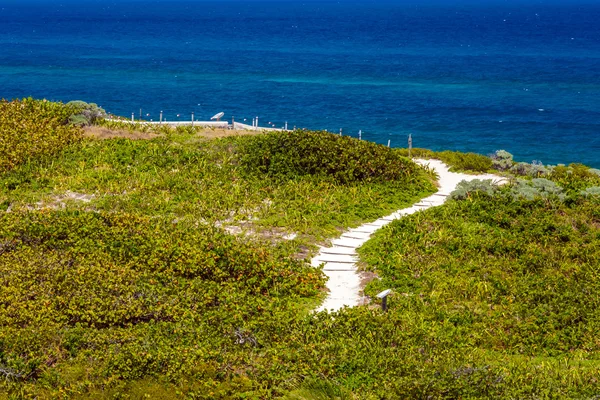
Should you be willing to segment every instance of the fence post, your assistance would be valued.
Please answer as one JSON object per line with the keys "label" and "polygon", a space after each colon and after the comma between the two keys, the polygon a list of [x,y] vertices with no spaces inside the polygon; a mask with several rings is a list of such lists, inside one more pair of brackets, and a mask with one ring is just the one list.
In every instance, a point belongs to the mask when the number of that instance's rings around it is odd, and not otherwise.
{"label": "fence post", "polygon": [[132,123],[136,121],[134,121],[134,115],[136,114],[132,112],[131,119]]}
{"label": "fence post", "polygon": [[159,124],[160,123],[162,123],[163,117],[163,112],[161,109],[160,114]]}
{"label": "fence post", "polygon": [[408,139],[408,154],[409,158],[411,158],[412,142],[412,136],[413,135],[409,134]]}
{"label": "fence post", "polygon": [[359,140],[362,140],[362,130],[359,130],[359,132],[358,136]]}
{"label": "fence post", "polygon": [[391,141],[389,138],[388,141],[387,147],[389,148],[391,143]]}
{"label": "fence post", "polygon": [[192,112],[191,115],[191,125],[193,128],[194,124],[194,112]]}

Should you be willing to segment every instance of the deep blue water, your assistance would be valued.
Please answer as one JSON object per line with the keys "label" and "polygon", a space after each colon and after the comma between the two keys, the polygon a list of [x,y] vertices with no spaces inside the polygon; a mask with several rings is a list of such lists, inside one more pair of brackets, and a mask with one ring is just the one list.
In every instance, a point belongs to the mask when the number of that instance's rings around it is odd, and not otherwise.
{"label": "deep blue water", "polygon": [[104,1],[70,3],[57,1],[30,3],[23,1],[0,2],[0,97],[11,99],[29,96],[65,101],[79,99],[97,103],[110,112],[129,117],[133,111],[157,119],[161,109],[170,121],[194,112],[197,119],[207,119],[220,110],[239,121],[259,116],[262,123],[332,130],[356,136],[360,128],[364,139],[405,147],[407,134],[412,132],[414,146],[488,153],[504,148],[521,161],[539,160],[546,164],[580,162],[600,168],[600,4],[531,2],[439,5],[421,2],[322,2],[286,1],[256,2]]}

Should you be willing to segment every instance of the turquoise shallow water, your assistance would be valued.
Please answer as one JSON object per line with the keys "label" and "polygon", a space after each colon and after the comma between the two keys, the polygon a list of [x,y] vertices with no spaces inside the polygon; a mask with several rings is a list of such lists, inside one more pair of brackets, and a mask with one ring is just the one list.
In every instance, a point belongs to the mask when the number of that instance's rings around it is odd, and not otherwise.
{"label": "turquoise shallow water", "polygon": [[360,128],[365,139],[402,147],[411,132],[415,146],[489,153],[501,148],[513,153],[518,160],[551,163],[581,162],[600,168],[600,5],[577,3],[522,2],[480,5],[469,4],[439,5],[416,1],[369,4],[365,2],[265,2],[97,1],[61,4],[23,1],[0,4],[0,97],[11,98],[30,96],[66,101],[77,99],[96,102],[112,113],[128,116],[133,112],[157,119],[161,109],[167,119],[182,119],[194,111],[197,118],[208,118],[221,110],[241,121],[258,115],[262,123],[324,129],[356,136]]}

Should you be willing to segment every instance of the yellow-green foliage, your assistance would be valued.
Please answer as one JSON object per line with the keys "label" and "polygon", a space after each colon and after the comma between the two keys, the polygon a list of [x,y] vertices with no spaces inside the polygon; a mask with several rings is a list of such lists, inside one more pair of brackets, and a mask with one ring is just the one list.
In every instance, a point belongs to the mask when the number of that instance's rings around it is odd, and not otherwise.
{"label": "yellow-green foliage", "polygon": [[[421,368],[428,369],[426,358],[432,357],[429,347],[443,348],[449,358],[467,360],[465,367],[457,368],[457,362],[447,361],[438,381],[454,375],[453,381],[474,379],[469,391],[455,392],[454,397],[470,395],[498,398],[544,398],[548,392],[559,398],[587,398],[597,391],[600,368],[600,343],[596,335],[600,327],[600,282],[598,264],[600,257],[600,214],[597,200],[577,199],[566,204],[556,200],[517,201],[501,196],[477,196],[468,201],[453,202],[391,223],[360,251],[370,269],[376,270],[382,279],[373,282],[366,291],[372,295],[383,289],[393,288],[394,294],[389,303],[392,315],[400,314],[416,323],[409,333],[416,335],[424,328],[430,331],[423,338],[424,359]],[[547,375],[544,365],[555,371]]]}
{"label": "yellow-green foliage", "polygon": [[[432,158],[441,160],[449,166],[451,171],[459,172],[459,171],[479,173],[482,172],[487,172],[492,169],[492,158],[472,152],[466,153],[455,151],[446,151],[436,152],[426,149],[416,148],[411,150],[411,157],[428,159]],[[408,149],[398,149],[398,152],[404,156],[408,156]]]}
{"label": "yellow-green foliage", "polygon": [[76,141],[81,137],[81,131],[67,123],[71,114],[70,108],[58,103],[36,100],[27,97],[27,99],[10,101],[0,100],[0,172],[7,171],[24,162],[39,156],[53,154],[59,151],[67,145]]}
{"label": "yellow-green foliage", "polygon": [[[215,227],[123,214],[105,214],[63,211],[46,213],[37,212],[0,214],[0,375],[5,383],[16,384],[40,379],[47,383],[57,374],[71,368],[95,368],[95,380],[104,375],[126,380],[135,380],[151,374],[202,375],[216,377],[216,370],[222,369],[212,352],[225,345],[241,349],[260,345],[253,334],[261,321],[279,313],[292,315],[303,298],[315,296],[323,284],[322,273],[305,262],[288,257],[261,243],[250,243],[236,238]],[[174,347],[186,350],[174,355]],[[215,341],[216,346],[206,344],[209,339]]]}
{"label": "yellow-green foliage", "polygon": [[109,212],[117,211],[227,222],[237,226],[242,221],[250,221],[265,228],[276,227],[319,238],[339,233],[337,229],[379,218],[409,204],[436,190],[422,172],[410,176],[411,181],[376,182],[344,185],[333,181],[327,176],[303,175],[287,182],[264,174],[249,173],[240,161],[249,143],[260,140],[260,136],[247,136],[210,140],[201,139],[185,134],[138,141],[119,139],[96,141],[86,140],[65,150],[54,159],[23,166],[0,176],[0,210],[8,208],[27,208],[36,203],[51,205],[68,190],[93,197],[90,203],[79,203],[72,201],[71,205]]}
{"label": "yellow-green foliage", "polygon": [[[317,238],[332,237],[341,228],[376,218],[434,191],[428,179],[396,150],[320,134],[243,137],[208,141],[192,136],[193,131],[164,129],[165,136],[151,141],[108,140],[83,142],[65,147],[55,158],[43,157],[0,173],[0,398],[117,398],[268,399],[286,396],[290,399],[594,398],[600,373],[598,276],[600,209],[596,196],[570,196],[563,203],[553,196],[535,201],[514,201],[512,196],[470,194],[470,201],[455,202],[393,222],[364,247],[364,260],[382,276],[365,290],[370,296],[382,289],[395,288],[387,314],[374,307],[358,307],[338,312],[307,314],[307,305],[316,303],[324,284],[322,272],[311,267],[298,253]],[[228,224],[298,232],[306,236],[289,241],[229,234],[217,226]],[[573,192],[596,183],[593,170],[575,169],[571,173],[558,169],[553,179]],[[398,161],[388,172],[384,164]],[[89,201],[73,200],[82,195]]]}
{"label": "yellow-green foliage", "polygon": [[310,175],[323,177],[342,184],[352,184],[366,182],[391,182],[418,183],[421,179],[420,169],[398,152],[381,145],[366,141],[360,141],[347,136],[343,137],[326,132],[317,132],[296,130],[288,133],[271,133],[255,137],[245,143],[241,150],[243,154],[241,159],[244,166],[259,173],[283,179],[290,179],[300,176]]}
{"label": "yellow-green foliage", "polygon": [[444,151],[436,153],[436,157],[443,161],[450,166],[452,170],[460,171],[481,172],[488,172],[492,167],[492,161],[489,157],[475,153],[464,153],[452,151]]}

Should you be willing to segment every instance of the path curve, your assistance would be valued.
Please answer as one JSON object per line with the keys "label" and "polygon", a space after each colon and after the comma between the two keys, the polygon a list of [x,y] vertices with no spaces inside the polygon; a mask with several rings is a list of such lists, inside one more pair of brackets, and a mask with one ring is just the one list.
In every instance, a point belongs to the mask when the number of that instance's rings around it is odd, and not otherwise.
{"label": "path curve", "polygon": [[431,160],[415,159],[415,163],[433,168],[439,176],[439,190],[432,195],[419,201],[410,207],[399,210],[389,215],[372,222],[367,223],[343,233],[341,237],[332,241],[332,247],[321,247],[319,253],[311,260],[311,264],[316,267],[324,263],[324,272],[329,278],[326,285],[329,291],[328,295],[321,306],[315,310],[319,312],[324,310],[337,311],[345,306],[354,307],[364,302],[364,297],[361,293],[361,279],[358,273],[356,263],[358,259],[356,249],[368,241],[374,232],[394,220],[410,214],[443,204],[449,195],[461,181],[465,181],[489,179],[498,184],[505,182],[505,179],[493,174],[486,174],[474,175],[450,172],[448,166],[439,160]]}

